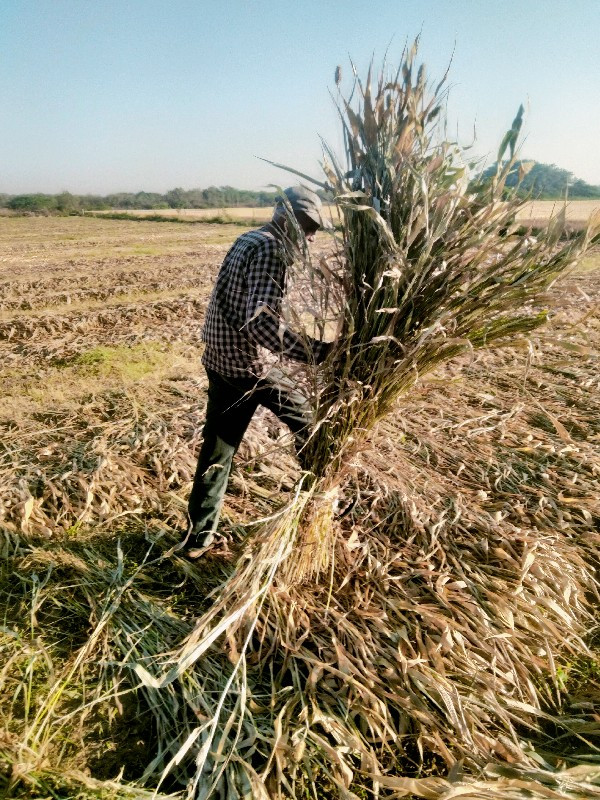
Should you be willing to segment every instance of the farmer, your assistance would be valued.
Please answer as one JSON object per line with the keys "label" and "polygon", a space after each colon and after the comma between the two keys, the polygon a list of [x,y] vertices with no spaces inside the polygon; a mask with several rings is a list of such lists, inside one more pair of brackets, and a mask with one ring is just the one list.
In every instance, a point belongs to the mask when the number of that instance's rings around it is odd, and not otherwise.
{"label": "farmer", "polygon": [[[308,435],[309,417],[306,398],[293,387],[266,372],[258,353],[259,345],[278,355],[307,363],[321,363],[331,348],[330,343],[299,336],[285,326],[281,316],[282,299],[285,291],[287,267],[292,263],[296,233],[283,202],[278,201],[271,221],[261,228],[241,235],[229,250],[221,267],[209,304],[203,332],[205,349],[202,361],[208,377],[208,399],[202,444],[188,506],[189,528],[183,544],[186,557],[193,560],[201,556],[214,539],[234,455],[258,406],[264,405],[289,427],[295,437],[296,451],[300,451]],[[312,241],[318,229],[324,225],[319,196],[307,188],[296,186],[285,190],[284,194],[306,239]]]}

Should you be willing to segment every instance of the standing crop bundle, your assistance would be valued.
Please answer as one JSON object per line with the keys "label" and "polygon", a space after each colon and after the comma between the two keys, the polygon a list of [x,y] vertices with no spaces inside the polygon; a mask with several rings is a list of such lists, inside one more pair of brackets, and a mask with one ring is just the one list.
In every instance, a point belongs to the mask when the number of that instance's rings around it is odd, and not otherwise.
{"label": "standing crop bundle", "polygon": [[357,76],[350,100],[340,99],[339,108],[346,147],[345,167],[325,144],[327,182],[320,185],[334,194],[342,219],[342,245],[340,273],[344,288],[344,329],[316,403],[317,429],[311,441],[309,462],[318,476],[336,474],[357,442],[419,378],[440,364],[469,350],[509,342],[544,323],[543,293],[587,245],[587,238],[558,246],[565,219],[560,214],[538,239],[517,234],[516,212],[528,201],[505,188],[506,178],[515,165],[515,146],[522,120],[522,106],[500,147],[495,177],[487,184],[472,190],[465,152],[456,144],[443,140],[444,80],[430,91],[423,64],[415,70],[416,43],[395,75],[390,80],[382,70],[373,93],[370,70],[364,85]]}
{"label": "standing crop bundle", "polygon": [[[314,384],[315,429],[306,446],[303,462],[311,464],[312,482],[301,479],[292,501],[262,525],[214,603],[179,649],[166,655],[161,668],[136,665],[137,674],[172,722],[166,729],[176,730],[179,709],[168,706],[175,686],[185,686],[193,673],[204,681],[196,707],[216,710],[164,748],[173,753],[170,766],[193,760],[190,793],[203,797],[294,797],[323,778],[348,799],[356,776],[377,795],[383,785],[409,793],[409,784],[394,784],[412,740],[422,759],[425,746],[449,766],[459,757],[472,767],[498,757],[531,765],[521,746],[511,703],[539,710],[537,691],[527,669],[539,667],[541,646],[549,649],[553,628],[527,593],[512,594],[505,564],[479,563],[479,534],[467,510],[452,512],[463,541],[458,545],[444,512],[437,523],[412,530],[410,545],[428,565],[416,577],[435,572],[462,575],[464,558],[473,562],[467,573],[447,584],[465,595],[455,604],[416,602],[417,589],[397,566],[411,560],[400,552],[403,530],[413,524],[402,507],[390,517],[390,531],[367,533],[365,546],[349,545],[335,519],[335,501],[347,467],[372,428],[424,374],[448,360],[476,348],[510,343],[544,323],[543,293],[587,245],[588,235],[566,245],[559,241],[564,220],[559,217],[536,241],[518,234],[515,219],[521,201],[504,189],[521,123],[521,111],[501,146],[494,180],[472,192],[468,172],[460,147],[443,139],[443,82],[431,91],[422,66],[415,70],[415,46],[391,79],[382,72],[372,93],[370,72],[364,85],[357,77],[351,98],[338,103],[347,151],[343,167],[328,147],[323,188],[333,191],[342,221],[342,235],[330,274],[341,284],[343,323],[337,345]],[[580,596],[589,575],[570,542],[557,550],[540,538],[540,594],[547,592],[561,620],[569,619],[569,648],[580,648],[585,612],[568,598]],[[440,656],[428,624],[446,626],[444,657]],[[505,644],[505,614],[518,618],[517,631]],[[568,594],[556,595],[556,576],[562,572],[570,581]],[[510,609],[497,614],[493,607],[505,590]],[[489,682],[481,666],[485,658],[497,664]],[[224,671],[223,634],[232,668]],[[451,629],[463,632],[460,647],[453,644]],[[438,552],[443,553],[442,566],[433,566]],[[439,654],[429,664],[427,647]],[[390,542],[398,542],[399,553],[390,552]]]}
{"label": "standing crop bundle", "polygon": [[[471,180],[467,154],[459,145],[444,139],[445,78],[433,89],[428,85],[424,64],[416,68],[417,41],[390,78],[383,67],[373,92],[370,68],[365,83],[356,75],[350,98],[337,100],[345,144],[344,166],[325,143],[324,182],[304,177],[333,195],[341,220],[341,243],[329,264],[342,325],[335,352],[318,377],[313,393],[315,427],[302,460],[321,481],[317,488],[327,504],[335,504],[352,458],[375,425],[422,376],[451,359],[479,348],[526,342],[525,336],[546,321],[545,293],[555,279],[575,263],[594,235],[590,229],[576,241],[560,242],[565,226],[564,208],[536,238],[524,234],[516,214],[529,201],[504,185],[516,162],[515,148],[522,123],[522,106],[499,148],[495,175],[486,183]],[[315,539],[314,525],[307,525],[302,572],[311,573],[328,566],[331,545],[322,529]],[[309,308],[323,308],[321,283],[313,280]],[[298,272],[317,273],[306,249]],[[317,513],[320,527],[327,514],[322,508]],[[305,315],[290,311],[297,324]],[[289,565],[291,575],[300,567]]]}

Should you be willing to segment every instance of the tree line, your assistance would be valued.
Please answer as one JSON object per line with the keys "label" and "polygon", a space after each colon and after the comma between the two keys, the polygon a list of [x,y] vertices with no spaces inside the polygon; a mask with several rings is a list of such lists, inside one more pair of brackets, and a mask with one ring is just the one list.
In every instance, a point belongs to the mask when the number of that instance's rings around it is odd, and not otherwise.
{"label": "tree line", "polygon": [[224,208],[241,206],[254,207],[270,207],[275,203],[276,192],[244,190],[226,186],[187,190],[176,188],[163,194],[143,191],[135,193],[121,192],[103,196],[90,194],[79,195],[64,191],[56,195],[37,193],[14,195],[0,194],[0,206],[21,212],[54,213],[75,213],[84,211],[120,209],[131,210],[135,209]]}
{"label": "tree line", "polygon": [[[219,187],[212,186],[206,189],[172,189],[163,194],[143,191],[135,193],[121,192],[103,196],[90,194],[79,195],[64,191],[55,195],[39,193],[14,195],[0,194],[0,206],[21,212],[70,214],[96,210],[171,209],[190,209],[242,207],[272,207],[277,196],[276,192],[237,189],[229,186]],[[517,161],[507,179],[506,186],[534,199],[591,199],[600,198],[600,186],[591,185],[576,177],[569,171],[556,166],[533,161]],[[472,183],[473,188],[490,181],[497,170],[495,163],[482,172]],[[327,201],[325,194],[319,189],[319,193]]]}

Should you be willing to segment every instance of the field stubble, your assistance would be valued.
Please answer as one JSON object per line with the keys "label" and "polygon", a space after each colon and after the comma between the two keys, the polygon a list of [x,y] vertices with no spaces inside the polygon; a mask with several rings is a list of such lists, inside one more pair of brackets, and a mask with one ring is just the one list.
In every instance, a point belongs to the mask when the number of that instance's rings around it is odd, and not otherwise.
{"label": "field stubble", "polygon": [[[175,543],[194,467],[205,400],[199,336],[207,296],[222,256],[240,227],[175,225],[78,218],[10,219],[0,222],[0,374],[1,386],[0,519],[3,560],[0,589],[5,610],[0,645],[7,658],[0,680],[5,723],[0,735],[0,767],[6,767],[6,786],[17,797],[39,784],[48,793],[47,764],[72,775],[77,786],[117,778],[122,766],[126,780],[137,780],[156,753],[153,724],[135,724],[135,744],[123,720],[138,719],[115,663],[141,644],[115,624],[116,602],[146,604],[168,648],[188,633],[210,590],[233,568],[247,524],[278,509],[298,474],[285,433],[266,412],[256,416],[237,460],[225,511],[223,544],[205,561],[202,574],[178,558],[139,565],[148,549],[159,553]],[[588,256],[587,269],[554,289],[551,326],[532,337],[529,348],[477,354],[425,380],[381,426],[352,466],[354,505],[344,521],[343,547],[336,557],[349,560],[349,585],[331,605],[332,618],[344,611],[348,588],[360,584],[381,554],[395,562],[393,580],[406,581],[408,637],[398,644],[408,665],[407,691],[417,709],[404,746],[407,771],[419,776],[419,758],[444,770],[469,739],[455,715],[455,698],[436,694],[422,676],[435,673],[449,690],[459,671],[479,665],[472,677],[476,704],[497,695],[504,700],[493,711],[521,724],[524,737],[534,738],[544,766],[576,766],[598,750],[600,685],[594,647],[598,594],[594,576],[600,533],[599,481],[600,412],[600,257]],[[468,618],[478,580],[460,562],[460,547],[480,549],[471,554],[489,576],[487,602],[504,621],[487,642],[475,642]],[[525,647],[529,636],[540,641],[535,672],[501,673],[506,640]],[[512,764],[520,744],[505,737],[500,717],[490,720],[489,759]],[[517,797],[523,773],[498,773],[480,796]],[[542,583],[556,586],[545,610],[545,630],[528,629],[527,607],[535,604]],[[520,697],[519,682],[536,680],[546,708],[529,708]],[[359,613],[375,637],[381,611],[365,595]],[[321,661],[349,671],[336,644],[326,643]],[[97,676],[112,674],[113,691],[103,696],[93,689]],[[451,790],[440,783],[439,792],[413,784],[415,795],[436,798]],[[527,784],[546,797],[543,774]],[[554,636],[563,641],[560,653],[542,643]],[[456,540],[456,549],[444,553],[444,536]],[[428,733],[432,713],[443,736]],[[152,718],[142,697],[142,720]],[[513,591],[501,594],[505,579]]]}
{"label": "field stubble", "polygon": [[[223,221],[247,221],[253,224],[262,224],[270,219],[272,212],[272,208],[234,207],[227,208],[135,210],[122,209],[118,211],[137,217],[146,217],[158,214],[162,216],[193,220],[211,219],[216,216],[220,217]],[[562,201],[556,200],[533,201],[524,207],[519,213],[518,218],[536,225],[541,224],[546,224],[551,217],[555,215],[562,205]],[[592,214],[600,211],[600,200],[573,200],[568,203],[566,215],[567,221],[575,225],[582,225],[587,222]],[[338,221],[337,209],[332,206],[325,206],[325,213],[334,221]],[[93,212],[101,214],[110,214],[115,212],[111,210],[103,212]]]}

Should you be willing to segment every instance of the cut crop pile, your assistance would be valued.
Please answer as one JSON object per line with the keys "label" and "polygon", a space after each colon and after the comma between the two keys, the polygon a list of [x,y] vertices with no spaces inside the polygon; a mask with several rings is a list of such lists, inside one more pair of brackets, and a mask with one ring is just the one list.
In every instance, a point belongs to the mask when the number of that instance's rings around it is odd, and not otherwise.
{"label": "cut crop pile", "polygon": [[[585,249],[585,237],[564,244],[559,217],[535,240],[515,233],[518,203],[502,191],[510,160],[500,167],[494,183],[479,194],[469,194],[461,151],[437,138],[443,87],[431,91],[412,51],[396,76],[381,76],[375,91],[357,81],[349,102],[339,99],[349,162],[342,168],[328,151],[325,185],[334,190],[344,224],[329,257],[302,265],[316,291],[326,286],[342,321],[338,345],[318,376],[308,374],[317,425],[308,445],[314,472],[301,475],[267,417],[257,420],[237,464],[224,522],[225,545],[193,568],[174,553],[202,415],[197,381],[164,376],[159,382],[79,402],[79,415],[8,421],[1,470],[11,492],[4,514],[4,570],[0,587],[6,612],[0,640],[5,666],[1,674],[6,722],[0,752],[8,796],[80,794],[122,798],[157,788],[200,798],[361,797],[588,798],[600,796],[599,740],[600,668],[595,654],[600,542],[600,380],[598,366],[600,282],[597,271],[561,276]],[[513,157],[519,116],[503,144]],[[321,299],[306,300],[313,312]]]}

